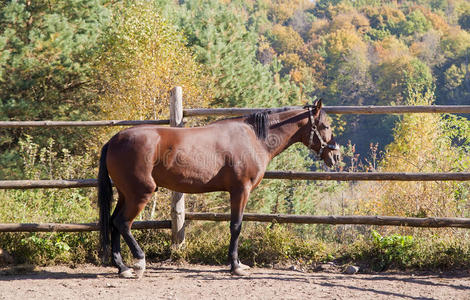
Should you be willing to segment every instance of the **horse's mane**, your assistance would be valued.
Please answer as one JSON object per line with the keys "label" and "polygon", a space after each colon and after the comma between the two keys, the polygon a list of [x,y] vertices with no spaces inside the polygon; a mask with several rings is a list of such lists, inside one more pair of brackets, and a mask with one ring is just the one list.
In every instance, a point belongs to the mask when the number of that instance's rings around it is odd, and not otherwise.
{"label": "horse's mane", "polygon": [[297,108],[295,107],[280,107],[282,108],[268,109],[245,116],[245,122],[251,125],[257,137],[261,140],[265,140],[268,134],[270,124],[269,123],[269,115],[282,112]]}
{"label": "horse's mane", "polygon": [[261,140],[265,140],[266,139],[269,128],[269,116],[272,112],[268,111],[270,110],[264,110],[266,111],[257,112],[252,114],[247,117],[245,122],[251,125],[257,137]]}
{"label": "horse's mane", "polygon": [[215,122],[214,123],[227,120],[244,119],[244,123],[245,122],[252,126],[257,138],[261,140],[265,140],[268,134],[269,129],[270,125],[269,120],[269,115],[283,112],[300,108],[293,106],[285,106],[285,107],[265,109],[248,115],[226,118],[222,119]]}

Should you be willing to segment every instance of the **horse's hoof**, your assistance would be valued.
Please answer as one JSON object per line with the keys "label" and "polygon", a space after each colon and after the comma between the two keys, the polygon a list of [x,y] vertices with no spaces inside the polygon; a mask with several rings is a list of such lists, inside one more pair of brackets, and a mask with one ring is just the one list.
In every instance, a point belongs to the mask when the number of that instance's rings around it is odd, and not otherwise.
{"label": "horse's hoof", "polygon": [[[243,270],[247,270],[251,269],[251,267],[242,263],[238,260],[238,267],[242,269]],[[232,266],[230,264],[229,263],[228,267]]]}
{"label": "horse's hoof", "polygon": [[143,276],[145,269],[137,269],[134,271],[136,275],[136,279],[141,279]]}
{"label": "horse's hoof", "polygon": [[237,268],[232,270],[231,269],[231,274],[237,276],[247,276],[248,274],[247,272],[243,271],[244,270],[240,267]]}
{"label": "horse's hoof", "polygon": [[142,278],[145,270],[146,268],[146,262],[144,257],[143,259],[136,260],[136,262],[133,266],[133,268],[137,278],[138,279]]}
{"label": "horse's hoof", "polygon": [[124,278],[133,278],[134,276],[134,275],[131,269],[128,269],[119,273],[119,277]]}
{"label": "horse's hoof", "polygon": [[239,267],[243,270],[247,270],[251,269],[251,267],[247,265],[243,264],[240,262],[239,263]]}

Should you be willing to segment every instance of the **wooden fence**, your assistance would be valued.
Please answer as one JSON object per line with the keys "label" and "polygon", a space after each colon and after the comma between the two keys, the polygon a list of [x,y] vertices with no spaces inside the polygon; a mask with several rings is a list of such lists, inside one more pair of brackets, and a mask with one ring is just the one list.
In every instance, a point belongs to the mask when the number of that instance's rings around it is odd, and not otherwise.
{"label": "wooden fence", "polygon": [[[303,172],[281,171],[267,171],[263,179],[307,180],[344,181],[470,181],[470,172],[448,173],[386,173],[356,172],[352,173],[346,172]],[[97,187],[97,179],[75,179],[73,180],[12,180],[0,181],[0,189],[25,189],[48,188],[78,188]]]}
{"label": "wooden fence", "polygon": [[[317,224],[330,224],[335,225],[342,224],[403,226],[437,228],[442,227],[470,228],[470,218],[411,218],[413,217],[406,218],[390,216],[322,216],[300,215],[268,214],[263,214],[245,213],[243,217],[243,221],[251,221],[275,223]],[[99,231],[99,227],[97,223],[66,224],[52,223],[44,223],[42,224],[0,224],[0,232],[78,232]],[[187,212],[185,215],[186,220],[223,221],[230,221],[230,214],[222,213]],[[168,220],[162,221],[135,221],[132,228],[140,230],[147,229],[170,229],[172,221]]]}
{"label": "wooden fence", "polygon": [[[176,127],[180,127],[184,125],[183,117],[212,116],[230,116],[247,114],[262,110],[262,108],[230,108],[208,109],[183,109],[182,100],[182,90],[179,86],[171,91],[170,112],[170,120],[152,120],[138,121],[118,120],[96,121],[0,121],[0,128],[26,127],[113,126],[128,126],[144,124],[170,125]],[[308,216],[268,214],[245,214],[243,219],[247,221],[313,224],[357,224],[426,227],[455,227],[470,228],[470,219],[464,218],[408,218],[384,216]],[[264,179],[315,180],[353,181],[360,180],[429,181],[470,181],[470,173],[381,173],[315,172],[271,171],[265,174]],[[172,192],[171,220],[161,221],[143,221],[134,223],[133,229],[172,228],[173,243],[177,245],[184,243],[184,226],[185,220],[229,221],[230,214],[208,213],[190,213],[184,211],[184,194]],[[470,113],[470,105],[456,106],[437,106],[347,106],[325,107],[326,112],[332,114],[392,114],[415,113]],[[74,188],[97,187],[97,179],[77,179],[75,180],[16,180],[0,181],[0,189],[64,188]],[[95,223],[69,224],[46,223],[48,224],[0,224],[0,232],[37,232],[64,231],[68,232],[97,231],[99,226]]]}

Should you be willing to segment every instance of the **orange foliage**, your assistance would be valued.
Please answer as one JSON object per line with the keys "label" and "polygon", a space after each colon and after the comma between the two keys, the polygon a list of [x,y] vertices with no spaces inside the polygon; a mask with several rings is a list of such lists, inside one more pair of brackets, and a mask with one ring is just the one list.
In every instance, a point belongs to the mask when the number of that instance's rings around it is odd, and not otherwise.
{"label": "orange foliage", "polygon": [[450,27],[449,25],[443,17],[439,15],[434,13],[428,9],[423,9],[422,12],[425,17],[431,22],[432,26],[434,29],[444,33],[448,32],[448,31]]}
{"label": "orange foliage", "polygon": [[302,73],[301,71],[297,69],[292,69],[294,70],[291,70],[289,74],[290,74],[291,78],[294,82],[299,83],[302,81],[303,77]]}
{"label": "orange foliage", "polygon": [[409,51],[407,46],[403,42],[399,40],[394,36],[389,36],[381,41],[377,41],[374,45],[375,50],[377,55],[381,61],[389,60],[395,60],[400,57],[407,56],[409,55]]}
{"label": "orange foliage", "polygon": [[377,27],[385,27],[389,24],[396,24],[401,21],[405,21],[406,19],[405,15],[402,11],[397,8],[389,6],[383,6],[379,7],[373,6],[367,6],[362,9],[362,11],[370,20],[372,26]]}
{"label": "orange foliage", "polygon": [[353,30],[357,30],[363,33],[368,29],[370,25],[368,18],[361,14],[356,11],[353,11],[347,14],[338,14],[332,21],[330,27],[330,31],[335,31],[340,29]]}

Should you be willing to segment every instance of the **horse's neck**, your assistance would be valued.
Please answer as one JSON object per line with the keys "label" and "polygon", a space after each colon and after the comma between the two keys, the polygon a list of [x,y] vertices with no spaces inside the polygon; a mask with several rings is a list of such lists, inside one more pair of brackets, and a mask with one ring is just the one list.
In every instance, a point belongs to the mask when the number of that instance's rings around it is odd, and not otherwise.
{"label": "horse's neck", "polygon": [[308,121],[306,117],[301,117],[303,111],[296,110],[294,111],[289,111],[271,115],[269,117],[269,127],[270,127],[266,143],[268,150],[272,158],[276,156],[293,144],[301,141],[301,136],[300,131]]}

